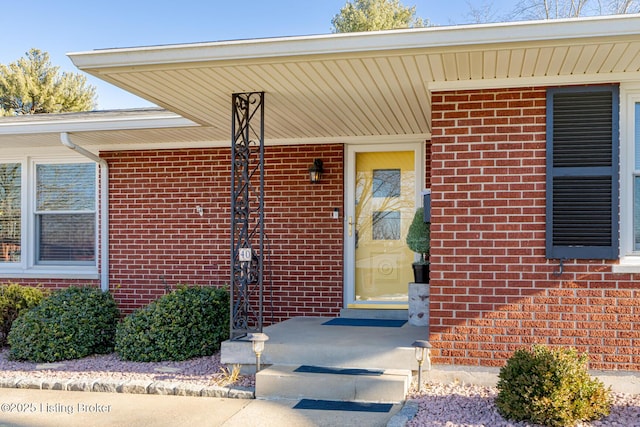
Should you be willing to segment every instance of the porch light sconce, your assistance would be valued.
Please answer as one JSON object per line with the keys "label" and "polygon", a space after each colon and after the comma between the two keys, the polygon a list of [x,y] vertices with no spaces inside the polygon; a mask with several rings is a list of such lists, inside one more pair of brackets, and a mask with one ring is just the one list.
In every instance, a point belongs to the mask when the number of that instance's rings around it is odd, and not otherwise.
{"label": "porch light sconce", "polygon": [[312,166],[308,168],[310,180],[311,183],[316,184],[320,182],[322,175],[324,171],[323,166],[323,161],[320,159],[315,159]]}
{"label": "porch light sconce", "polygon": [[256,373],[260,371],[261,367],[261,355],[265,347],[265,342],[270,338],[266,334],[262,333],[250,333],[247,337],[252,343],[252,349],[256,356]]}
{"label": "porch light sconce", "polygon": [[424,340],[416,340],[412,345],[415,350],[415,357],[418,363],[418,391],[421,392],[422,390],[422,366],[426,360],[427,366],[427,371],[431,370],[430,350],[432,347],[428,341]]}

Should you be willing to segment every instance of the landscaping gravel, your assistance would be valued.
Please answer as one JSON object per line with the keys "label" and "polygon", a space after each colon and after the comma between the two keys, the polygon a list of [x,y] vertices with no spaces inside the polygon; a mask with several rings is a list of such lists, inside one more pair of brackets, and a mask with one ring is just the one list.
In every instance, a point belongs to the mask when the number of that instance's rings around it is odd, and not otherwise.
{"label": "landscaping gravel", "polygon": [[[423,387],[423,391],[417,394],[415,388],[410,398],[419,405],[418,413],[407,423],[407,427],[534,427],[531,423],[507,421],[500,416],[494,403],[497,392],[496,388],[458,384],[448,384],[426,383]],[[614,401],[610,415],[598,421],[579,423],[576,427],[640,427],[640,395],[613,393]]]}
{"label": "landscaping gravel", "polygon": [[96,355],[84,358],[54,363],[41,363],[21,362],[8,360],[8,349],[3,349],[0,353],[0,381],[20,377],[33,379],[72,380],[101,380],[115,382],[130,380],[144,380],[178,382],[194,385],[210,386],[215,385],[223,386],[232,385],[242,387],[254,387],[254,376],[241,376],[234,382],[230,382],[227,367],[221,363],[219,354],[207,357],[202,357],[180,362],[132,362],[120,360],[116,354]]}
{"label": "landscaping gravel", "polygon": [[[188,386],[224,386],[231,385],[251,388],[255,386],[255,376],[241,376],[234,383],[230,383],[227,367],[221,363],[219,354],[180,362],[134,362],[122,361],[114,354],[92,356],[81,359],[52,363],[41,363],[21,362],[8,360],[8,350],[4,349],[0,353],[0,382],[16,378],[63,380],[103,380],[108,382],[134,380],[180,382]],[[497,411],[494,401],[498,391],[494,388],[461,384],[423,383],[423,391],[418,394],[415,383],[410,394],[407,408],[418,406],[417,413],[406,423],[406,427],[535,427],[529,423],[517,423],[504,420]],[[614,402],[610,416],[598,421],[580,423],[575,427],[640,427],[640,395],[613,393]]]}

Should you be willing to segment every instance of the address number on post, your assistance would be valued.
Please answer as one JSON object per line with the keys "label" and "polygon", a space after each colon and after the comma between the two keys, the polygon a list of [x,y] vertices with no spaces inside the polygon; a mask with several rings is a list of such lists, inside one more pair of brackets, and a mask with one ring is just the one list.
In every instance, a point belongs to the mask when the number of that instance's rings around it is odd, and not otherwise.
{"label": "address number on post", "polygon": [[252,249],[250,248],[241,248],[240,247],[238,257],[239,255],[239,261],[242,262],[250,262],[252,258]]}

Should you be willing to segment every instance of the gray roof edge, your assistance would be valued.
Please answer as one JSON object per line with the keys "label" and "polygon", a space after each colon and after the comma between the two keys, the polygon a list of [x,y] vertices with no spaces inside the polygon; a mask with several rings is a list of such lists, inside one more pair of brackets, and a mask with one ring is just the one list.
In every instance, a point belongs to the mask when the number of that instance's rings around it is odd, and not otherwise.
{"label": "gray roof edge", "polygon": [[33,134],[40,133],[109,130],[141,129],[154,128],[198,126],[198,124],[170,111],[157,107],[139,108],[116,110],[98,110],[83,112],[45,114],[25,115],[10,117],[0,117],[0,135],[19,134]]}

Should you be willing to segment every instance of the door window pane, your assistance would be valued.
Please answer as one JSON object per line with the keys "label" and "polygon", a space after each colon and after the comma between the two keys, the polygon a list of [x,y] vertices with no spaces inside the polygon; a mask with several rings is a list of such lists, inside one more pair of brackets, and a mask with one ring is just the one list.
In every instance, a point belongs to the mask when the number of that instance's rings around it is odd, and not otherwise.
{"label": "door window pane", "polygon": [[399,197],[401,194],[401,169],[375,169],[373,172],[373,192],[372,196],[380,198]]}
{"label": "door window pane", "polygon": [[373,240],[399,240],[401,232],[400,215],[400,211],[375,211],[373,214]]}
{"label": "door window pane", "polygon": [[2,249],[0,256],[0,263],[15,262],[19,262],[21,255],[21,165],[17,163],[7,163],[5,164],[0,164],[0,242]]}

